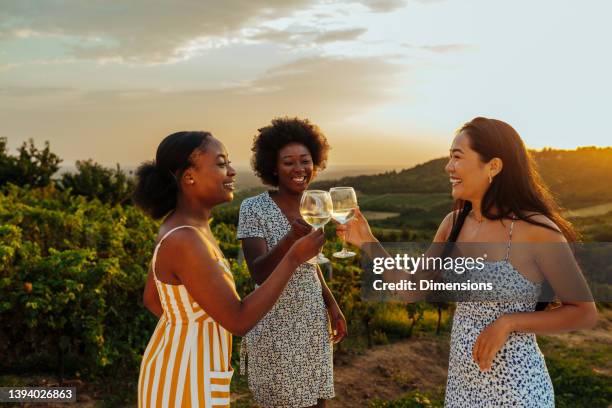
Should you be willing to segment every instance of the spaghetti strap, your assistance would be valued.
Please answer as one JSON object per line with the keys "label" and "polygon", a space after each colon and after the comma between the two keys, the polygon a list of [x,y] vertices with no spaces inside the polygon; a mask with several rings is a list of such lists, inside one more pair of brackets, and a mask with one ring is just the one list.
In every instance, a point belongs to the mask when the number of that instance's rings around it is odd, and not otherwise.
{"label": "spaghetti strap", "polygon": [[506,256],[505,257],[505,261],[508,261],[511,247],[512,235],[514,223],[517,218],[514,216],[513,215],[512,220],[509,232],[509,238],[507,246]]}
{"label": "spaghetti strap", "polygon": [[184,228],[191,228],[199,232],[199,231],[195,226],[187,225],[183,225],[175,227],[166,233],[165,233],[155,247],[151,262],[153,274],[155,280],[158,280],[156,276],[155,267],[156,259],[159,248],[162,243],[170,234],[179,229]]}

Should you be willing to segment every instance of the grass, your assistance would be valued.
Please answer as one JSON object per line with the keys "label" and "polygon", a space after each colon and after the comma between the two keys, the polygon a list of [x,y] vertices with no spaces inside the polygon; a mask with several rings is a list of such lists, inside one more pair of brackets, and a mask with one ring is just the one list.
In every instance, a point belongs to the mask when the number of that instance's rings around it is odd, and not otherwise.
{"label": "grass", "polygon": [[565,215],[569,217],[588,217],[593,216],[604,215],[612,211],[612,203],[608,203],[604,204],[600,204],[592,206],[575,209],[566,211]]}
{"label": "grass", "polygon": [[574,217],[570,219],[575,228],[582,234],[583,241],[602,242],[612,242],[612,210],[609,213],[589,216]]}
{"label": "grass", "polygon": [[410,334],[410,330],[411,322],[407,315],[406,308],[400,304],[382,304],[378,309],[372,318],[371,325],[373,331],[386,334],[386,337],[399,338],[407,338]]}
{"label": "grass", "polygon": [[558,338],[541,336],[538,341],[545,357],[547,365],[555,391],[555,400],[557,408],[584,407],[595,408],[608,407],[612,400],[612,381],[602,368],[609,364],[609,360],[612,353],[612,344],[606,344],[588,341],[582,342],[578,345],[569,345],[567,341]]}
{"label": "grass", "polygon": [[397,399],[389,401],[387,401],[380,399],[375,399],[371,401],[370,408],[432,408],[443,407],[444,403],[444,395],[443,391],[436,393],[422,393],[418,391],[412,391]]}
{"label": "grass", "polygon": [[401,213],[395,212],[373,211],[365,211],[364,209],[363,214],[369,221],[382,220],[399,216],[400,214]]}
{"label": "grass", "polygon": [[[377,310],[372,319],[371,325],[373,330],[384,333],[391,339],[403,339],[410,336],[410,328],[413,322],[408,315],[406,305],[397,303],[383,303]],[[438,315],[436,310],[424,310],[422,316],[416,324],[414,330],[424,333],[435,333],[437,325]],[[447,310],[443,310],[441,318],[441,332],[449,332],[452,320]]]}
{"label": "grass", "polygon": [[232,401],[231,406],[234,408],[249,408],[255,406],[255,403],[251,394],[248,388],[248,380],[246,375],[240,375],[238,368],[236,365],[234,374],[231,383],[231,391]]}
{"label": "grass", "polygon": [[451,199],[448,193],[391,193],[380,195],[360,195],[359,200],[360,208],[370,211],[399,212],[412,208],[419,208],[428,209],[443,204],[447,204],[450,209]]}

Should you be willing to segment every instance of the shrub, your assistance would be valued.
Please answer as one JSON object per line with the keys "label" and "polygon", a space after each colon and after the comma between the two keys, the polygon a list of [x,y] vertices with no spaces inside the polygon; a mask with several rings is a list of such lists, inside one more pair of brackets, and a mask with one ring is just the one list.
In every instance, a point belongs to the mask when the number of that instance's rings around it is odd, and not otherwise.
{"label": "shrub", "polygon": [[53,174],[57,172],[61,159],[55,154],[50,151],[49,143],[45,141],[45,148],[42,150],[37,149],[32,139],[25,142],[18,148],[18,156],[13,156],[8,154],[7,143],[7,139],[0,136],[0,187],[9,183],[22,186],[39,187],[47,186],[51,184]]}
{"label": "shrub", "polygon": [[114,204],[125,203],[130,202],[132,193],[134,186],[134,179],[128,174],[123,171],[117,163],[116,168],[107,168],[91,160],[76,161],[76,172],[63,174],[58,184],[62,190],[70,190],[72,194],[84,196],[90,198],[96,198],[103,202]]}
{"label": "shrub", "polygon": [[23,372],[55,370],[72,374],[78,369],[84,376],[93,377],[122,373],[136,378],[141,355],[156,322],[154,317],[144,309],[141,298],[157,225],[134,207],[112,206],[80,197],[73,197],[52,187],[28,190],[12,186],[0,195],[0,297],[1,354],[0,369],[4,371]]}

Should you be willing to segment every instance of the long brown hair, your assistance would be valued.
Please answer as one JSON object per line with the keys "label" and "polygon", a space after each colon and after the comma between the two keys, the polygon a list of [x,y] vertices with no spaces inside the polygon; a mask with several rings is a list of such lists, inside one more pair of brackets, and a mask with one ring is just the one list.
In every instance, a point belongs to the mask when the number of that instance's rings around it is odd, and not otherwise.
{"label": "long brown hair", "polygon": [[[536,168],[534,161],[516,130],[503,121],[481,117],[477,117],[462,126],[456,133],[465,132],[468,137],[471,148],[478,153],[482,162],[487,162],[496,157],[501,159],[503,164],[502,170],[493,179],[481,202],[481,210],[482,216],[492,220],[508,219],[512,213],[517,218],[532,224],[561,232],[569,242],[577,241],[577,235],[570,222],[565,219],[561,214],[560,208],[543,182]],[[454,206],[453,227],[448,241],[456,241],[466,216],[471,210],[471,203],[463,200],[455,200]],[[558,230],[546,224],[532,219],[535,214],[544,215],[556,224]]]}
{"label": "long brown hair", "polygon": [[[481,210],[482,216],[493,220],[510,218],[510,214],[529,223],[547,228],[562,233],[569,242],[576,242],[577,235],[570,222],[562,217],[560,208],[543,182],[536,168],[534,161],[516,130],[503,121],[481,117],[477,117],[462,126],[456,133],[466,132],[471,148],[479,154],[481,161],[487,162],[496,157],[500,158],[503,164],[502,169],[493,179],[481,202]],[[472,208],[471,202],[463,200],[454,200],[453,225],[447,242],[455,242],[466,218]],[[559,230],[531,218],[537,214],[542,214],[554,222]],[[545,298],[552,295],[553,291],[549,282],[545,280],[541,297]],[[535,311],[545,310],[549,303],[545,301],[536,303]]]}

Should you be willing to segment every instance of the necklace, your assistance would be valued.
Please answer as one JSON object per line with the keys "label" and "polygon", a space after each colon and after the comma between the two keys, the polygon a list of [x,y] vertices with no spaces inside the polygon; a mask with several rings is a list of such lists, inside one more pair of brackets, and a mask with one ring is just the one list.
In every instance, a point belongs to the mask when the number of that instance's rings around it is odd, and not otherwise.
{"label": "necklace", "polygon": [[483,221],[484,221],[484,217],[481,217],[480,221],[474,214],[473,211],[474,210],[470,211],[470,214],[475,220],[478,224],[478,226],[475,233],[474,234],[473,239],[475,239],[477,237],[482,225]]}

